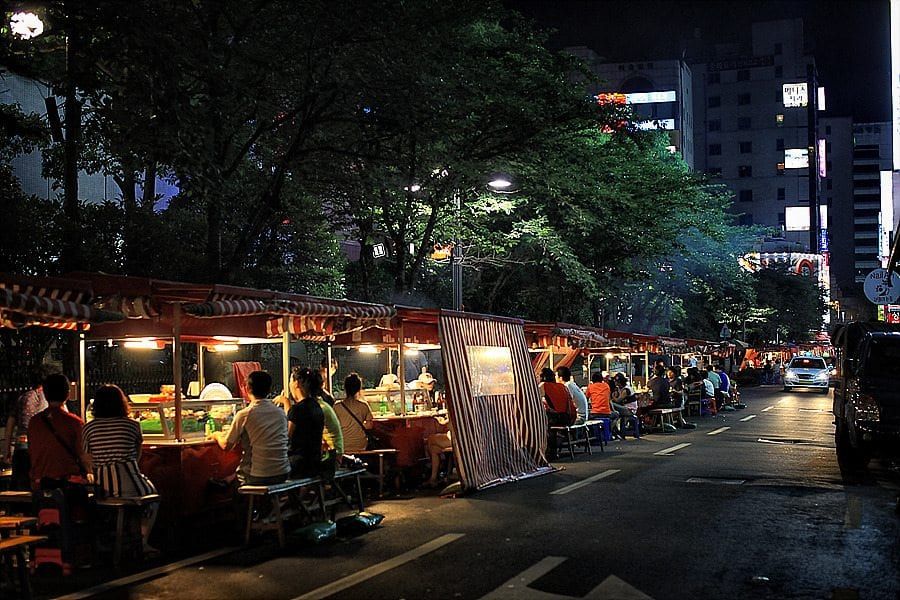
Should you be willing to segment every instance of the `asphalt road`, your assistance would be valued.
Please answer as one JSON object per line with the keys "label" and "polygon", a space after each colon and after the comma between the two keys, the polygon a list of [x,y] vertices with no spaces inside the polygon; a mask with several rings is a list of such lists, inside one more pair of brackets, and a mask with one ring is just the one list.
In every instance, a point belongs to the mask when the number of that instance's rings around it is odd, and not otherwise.
{"label": "asphalt road", "polygon": [[[279,553],[272,540],[98,594],[98,598],[278,599],[313,598],[442,599],[615,598],[619,599],[752,598],[900,599],[900,519],[894,512],[900,477],[885,465],[873,463],[870,476],[856,485],[844,485],[835,460],[829,395],[790,393],[771,387],[743,392],[749,408],[714,418],[695,418],[699,429],[610,445],[605,453],[559,461],[560,472],[454,499],[431,497],[376,503],[371,510],[387,515],[383,527],[364,536],[313,549],[296,546]],[[36,588],[46,596],[62,584],[36,578]]]}

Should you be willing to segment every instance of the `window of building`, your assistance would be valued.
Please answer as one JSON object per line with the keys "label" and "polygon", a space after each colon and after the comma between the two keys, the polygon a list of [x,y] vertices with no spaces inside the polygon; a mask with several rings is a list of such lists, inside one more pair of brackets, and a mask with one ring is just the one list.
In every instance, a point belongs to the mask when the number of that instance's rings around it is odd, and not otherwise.
{"label": "window of building", "polygon": [[738,168],[738,177],[743,178],[747,178],[752,177],[752,166],[748,165],[739,165]]}
{"label": "window of building", "polygon": [[775,43],[774,45],[774,49],[773,54],[778,55],[782,54],[783,50],[783,44],[781,43]]}
{"label": "window of building", "polygon": [[710,132],[721,131],[721,120],[717,119],[713,119],[708,122],[708,129]]}
{"label": "window of building", "polygon": [[776,126],[781,127],[784,125],[784,114],[775,114],[775,118]]}
{"label": "window of building", "polygon": [[712,73],[708,73],[707,76],[707,82],[710,84],[716,84],[720,83],[720,73],[716,72]]}
{"label": "window of building", "polygon": [[777,138],[776,141],[776,150],[779,151],[783,151],[785,147],[784,144],[784,139],[782,138]]}
{"label": "window of building", "polygon": [[780,187],[781,188],[777,188],[777,200],[778,200],[782,201],[786,199],[786,188]]}
{"label": "window of building", "polygon": [[826,160],[826,170],[829,172],[831,172],[832,168],[832,163],[829,159],[827,162]]}
{"label": "window of building", "polygon": [[749,141],[739,142],[739,150],[741,154],[747,154],[752,153],[752,142]]}
{"label": "window of building", "polygon": [[826,125],[825,130],[826,135],[830,135],[831,133],[831,127],[830,125]]}
{"label": "window of building", "polygon": [[828,190],[832,190],[833,186],[833,182],[831,178],[828,178],[826,182],[826,189]]}
{"label": "window of building", "polygon": [[618,67],[619,71],[625,71],[625,66],[621,64]]}
{"label": "window of building", "polygon": [[774,71],[775,77],[778,78],[782,78],[783,76],[783,67],[779,65],[780,66],[775,66]]}
{"label": "window of building", "polygon": [[827,141],[826,144],[826,152],[829,153],[832,151],[832,143],[829,141]]}
{"label": "window of building", "polygon": [[707,173],[712,176],[717,176],[721,175],[722,169],[719,167],[710,167],[707,169]]}
{"label": "window of building", "polygon": [[752,202],[753,198],[753,190],[739,190],[739,202]]}
{"label": "window of building", "polygon": [[721,97],[719,96],[710,96],[708,99],[708,107],[711,108],[716,108],[721,106]]}
{"label": "window of building", "polygon": [[738,130],[749,130],[751,127],[751,117],[739,117],[737,120],[737,126]]}
{"label": "window of building", "polygon": [[776,174],[782,177],[785,173],[785,165],[783,162],[779,162],[776,166]]}
{"label": "window of building", "polygon": [[752,214],[741,214],[738,218],[738,224],[742,226],[753,226],[753,219]]}
{"label": "window of building", "polygon": [[721,144],[710,144],[708,148],[708,154],[712,156],[717,155],[721,155]]}
{"label": "window of building", "polygon": [[749,69],[742,69],[737,71],[736,76],[736,81],[750,81],[750,73]]}
{"label": "window of building", "polygon": [[747,105],[751,103],[751,94],[749,93],[743,93],[738,95],[738,105]]}
{"label": "window of building", "polygon": [[778,223],[779,227],[784,228],[786,223],[785,214],[785,212],[779,212],[777,216],[778,220]]}

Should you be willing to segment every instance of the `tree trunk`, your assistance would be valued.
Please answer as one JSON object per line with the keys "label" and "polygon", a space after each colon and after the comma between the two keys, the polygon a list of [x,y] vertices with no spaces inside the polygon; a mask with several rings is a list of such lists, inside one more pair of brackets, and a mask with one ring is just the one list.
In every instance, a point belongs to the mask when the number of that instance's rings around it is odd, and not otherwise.
{"label": "tree trunk", "polygon": [[66,59],[65,98],[65,112],[64,167],[63,184],[64,192],[63,211],[65,218],[65,226],[61,266],[64,272],[84,269],[82,248],[83,236],[81,214],[78,195],[78,163],[81,140],[81,124],[82,106],[77,94],[75,79],[76,60],[80,45],[77,29],[69,23]]}
{"label": "tree trunk", "polygon": [[143,190],[141,204],[141,208],[147,211],[152,211],[154,207],[156,199],[156,185],[157,165],[155,161],[147,165],[144,172],[143,185]]}
{"label": "tree trunk", "polygon": [[214,280],[216,275],[220,272],[221,266],[221,244],[222,214],[221,207],[218,199],[207,196],[207,231],[206,248],[207,278]]}

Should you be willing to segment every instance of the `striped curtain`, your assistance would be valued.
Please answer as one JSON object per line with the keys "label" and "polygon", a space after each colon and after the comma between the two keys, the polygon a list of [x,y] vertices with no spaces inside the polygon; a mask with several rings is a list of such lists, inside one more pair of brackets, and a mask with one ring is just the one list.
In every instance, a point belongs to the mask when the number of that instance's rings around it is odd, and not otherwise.
{"label": "striped curtain", "polygon": [[[547,420],[533,373],[521,322],[498,320],[442,312],[439,319],[441,350],[448,393],[448,406],[454,451],[464,489],[480,489],[507,482],[552,472],[544,453],[547,440]],[[468,346],[488,346],[508,348],[511,354],[514,380],[514,394],[474,397],[467,352]]]}

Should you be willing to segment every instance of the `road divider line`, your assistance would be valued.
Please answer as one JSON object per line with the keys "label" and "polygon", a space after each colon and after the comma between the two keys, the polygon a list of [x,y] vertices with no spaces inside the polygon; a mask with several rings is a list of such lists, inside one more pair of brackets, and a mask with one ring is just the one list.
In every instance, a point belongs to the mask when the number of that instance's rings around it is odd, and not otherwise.
{"label": "road divider line", "polygon": [[729,426],[724,426],[709,432],[705,435],[711,436],[720,434],[732,428]]}
{"label": "road divider line", "polygon": [[691,445],[691,443],[682,443],[659,451],[654,453],[654,455],[659,456],[666,456],[670,455],[675,452]]}
{"label": "road divider line", "polygon": [[382,574],[428,554],[463,537],[466,534],[450,533],[441,536],[393,558],[374,565],[297,597],[293,600],[319,600],[331,596]]}
{"label": "road divider line", "polygon": [[108,592],[119,588],[146,580],[178,570],[182,568],[222,556],[238,550],[238,547],[226,547],[158,567],[111,581],[80,591],[57,597],[56,600],[79,600]]}
{"label": "road divider line", "polygon": [[789,399],[782,399],[778,401],[777,404],[783,404],[789,401],[787,400]]}
{"label": "road divider line", "polygon": [[551,495],[561,495],[566,494],[597,481],[604,479],[620,472],[620,469],[610,469],[577,482],[550,492]]}
{"label": "road divider line", "polygon": [[762,412],[767,412],[775,408],[774,406],[769,406],[766,408],[762,409],[761,413]]}
{"label": "road divider line", "polygon": [[751,414],[739,420],[742,422],[746,422],[751,420],[757,417],[757,415],[755,414]]}

